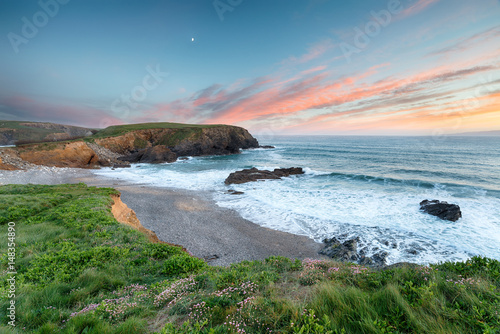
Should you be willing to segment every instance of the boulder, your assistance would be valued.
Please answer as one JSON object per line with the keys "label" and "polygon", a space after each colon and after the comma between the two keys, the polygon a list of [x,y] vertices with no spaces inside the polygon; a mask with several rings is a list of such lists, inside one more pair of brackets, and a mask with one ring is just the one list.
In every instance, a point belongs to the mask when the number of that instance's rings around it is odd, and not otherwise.
{"label": "boulder", "polygon": [[147,149],[141,159],[141,162],[148,163],[152,163],[175,162],[177,159],[177,155],[170,150],[170,149],[163,145],[158,145]]}
{"label": "boulder", "polygon": [[267,179],[281,179],[281,177],[286,177],[292,175],[305,174],[301,167],[291,167],[293,168],[274,169],[274,171],[262,170],[258,170],[257,168],[245,169],[231,173],[225,181],[225,184],[238,184],[260,180]]}
{"label": "boulder", "polygon": [[276,147],[269,145],[262,145],[260,146],[259,147],[259,148],[268,149],[273,149]]}
{"label": "boulder", "polygon": [[112,168],[116,169],[117,168],[130,168],[131,166],[130,164],[122,163],[115,163]]}
{"label": "boulder", "polygon": [[357,237],[348,240],[342,243],[336,238],[334,237],[329,239],[324,239],[323,242],[325,244],[324,248],[319,251],[319,254],[325,255],[336,261],[343,262],[356,262],[361,265],[376,268],[380,268],[386,265],[386,259],[389,254],[385,251],[381,251],[372,255],[371,257],[364,255],[365,251],[364,249],[358,251],[358,244],[361,238]]}
{"label": "boulder", "polygon": [[335,260],[343,262],[357,261],[359,259],[359,255],[357,252],[357,245],[359,241],[359,237],[345,241],[346,242],[342,243],[334,237],[333,238],[324,240],[325,246],[319,253],[327,256]]}
{"label": "boulder", "polygon": [[159,145],[143,149],[129,155],[117,158],[122,161],[146,163],[154,163],[175,162],[177,159],[177,155],[164,145]]}
{"label": "boulder", "polygon": [[244,192],[232,190],[228,190],[227,193],[233,195],[240,195],[244,194]]}
{"label": "boulder", "polygon": [[420,204],[420,210],[429,214],[439,217],[440,219],[447,220],[455,222],[462,217],[461,211],[459,206],[455,204],[450,204],[444,201],[434,200],[423,200]]}
{"label": "boulder", "polygon": [[373,262],[373,265],[378,267],[385,266],[386,262],[386,258],[388,257],[389,253],[385,252],[384,250],[373,255],[372,256],[371,258]]}

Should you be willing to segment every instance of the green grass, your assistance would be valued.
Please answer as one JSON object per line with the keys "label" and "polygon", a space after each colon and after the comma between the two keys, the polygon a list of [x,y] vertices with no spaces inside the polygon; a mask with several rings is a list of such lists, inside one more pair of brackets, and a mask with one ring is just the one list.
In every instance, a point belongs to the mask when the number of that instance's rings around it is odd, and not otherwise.
{"label": "green grass", "polygon": [[[91,136],[58,141],[57,143],[53,142],[43,142],[48,135],[55,133],[63,133],[63,131],[52,129],[44,129],[22,125],[22,123],[32,123],[34,122],[4,121],[0,121],[0,128],[12,129],[15,130],[15,140],[34,142],[20,145],[21,151],[32,150],[50,150],[68,143],[78,141],[95,142],[95,139],[120,136],[132,131],[151,129],[172,129],[181,130],[166,136],[160,140],[160,144],[164,145],[173,146],[182,140],[190,137],[200,135],[201,129],[206,128],[219,127],[228,125],[209,125],[189,124],[160,122],[156,123],[144,123],[123,125],[111,126],[107,128],[99,130],[98,132]],[[139,148],[143,148],[147,146],[147,142],[137,138],[135,145]]]}
{"label": "green grass", "polygon": [[[0,279],[0,333],[238,333],[304,333],[498,333],[500,329],[500,261],[477,257],[463,263],[447,263],[431,266],[402,267],[378,271],[356,265],[316,260],[292,260],[281,257],[272,257],[264,261],[245,261],[226,267],[210,267],[175,246],[151,243],[140,233],[115,221],[110,212],[111,195],[116,193],[114,189],[88,187],[83,184],[54,186],[12,185],[0,187],[0,228],[4,241],[0,243],[1,258]],[[16,329],[9,327],[6,311],[9,301],[7,297],[8,228],[11,221],[15,222],[16,244]]]}
{"label": "green grass", "polygon": [[62,133],[64,132],[52,129],[45,129],[26,126],[21,123],[30,123],[32,122],[9,121],[0,121],[0,129],[10,129],[15,130],[14,135],[15,140],[19,140],[23,141],[30,140],[42,140],[51,134],[58,133]]}
{"label": "green grass", "polygon": [[201,125],[193,124],[171,123],[160,122],[156,123],[144,123],[124,125],[111,126],[96,133],[92,138],[99,138],[114,137],[122,135],[132,131],[140,130],[153,129],[184,129],[188,130],[208,128],[224,126],[225,125]]}

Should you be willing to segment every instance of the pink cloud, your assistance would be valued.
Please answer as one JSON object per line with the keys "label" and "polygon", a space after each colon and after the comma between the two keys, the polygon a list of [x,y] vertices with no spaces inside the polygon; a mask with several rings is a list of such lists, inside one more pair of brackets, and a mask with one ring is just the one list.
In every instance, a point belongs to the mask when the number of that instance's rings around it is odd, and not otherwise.
{"label": "pink cloud", "polygon": [[318,42],[310,47],[309,47],[307,52],[298,58],[293,56],[282,62],[285,64],[299,64],[306,63],[313,60],[318,58],[325,54],[329,50],[335,46],[331,39],[327,39],[322,41]]}
{"label": "pink cloud", "polygon": [[417,2],[408,8],[402,11],[399,15],[400,18],[402,18],[410,16],[417,14],[433,4],[438,2],[440,0],[418,0]]}
{"label": "pink cloud", "polygon": [[[387,77],[368,84],[367,80],[390,67],[391,63],[382,63],[371,67],[355,75],[335,78],[321,66],[302,71],[292,78],[284,79],[278,76],[264,78],[248,83],[239,80],[234,84],[224,87],[220,85],[213,85],[197,92],[190,97],[155,106],[141,118],[133,121],[167,121],[205,123],[250,124],[280,119],[289,126],[295,122],[300,122],[301,126],[309,124],[313,126],[332,119],[380,113],[389,108],[403,109],[410,105],[417,109],[419,104],[434,105],[441,99],[447,99],[454,91],[435,92],[436,88],[453,81],[460,80],[472,75],[497,69],[490,65],[480,65],[472,60],[460,63],[450,63],[413,74],[409,74],[403,79]],[[317,115],[308,118],[303,116],[307,114]],[[298,114],[304,115],[297,119]]]}

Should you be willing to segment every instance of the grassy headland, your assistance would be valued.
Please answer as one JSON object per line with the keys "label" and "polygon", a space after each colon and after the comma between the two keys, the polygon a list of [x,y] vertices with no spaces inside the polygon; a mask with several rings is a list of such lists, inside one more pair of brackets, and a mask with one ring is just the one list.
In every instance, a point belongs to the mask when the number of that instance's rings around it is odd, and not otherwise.
{"label": "grassy headland", "polygon": [[189,124],[177,123],[159,122],[154,123],[143,123],[123,125],[111,126],[101,130],[89,138],[99,138],[114,137],[122,135],[132,131],[154,129],[197,129],[217,127],[224,126],[222,125],[211,125]]}
{"label": "grassy headland", "polygon": [[[209,267],[203,261],[189,255],[180,248],[166,244],[152,244],[144,235],[116,221],[111,214],[111,196],[117,191],[107,188],[93,188],[80,184],[55,186],[13,185],[0,187],[0,229],[5,240],[0,242],[1,266],[0,332],[11,333],[301,333],[494,333],[500,331],[500,261],[476,257],[464,263],[447,263],[431,266],[404,266],[378,271],[355,265],[316,260],[295,261],[279,257],[272,257],[264,261],[246,261],[226,267]],[[9,222],[15,222],[16,259],[16,326],[13,330],[8,324],[7,310],[10,300],[6,293],[11,285],[7,284],[9,255],[7,251]]]}
{"label": "grassy headland", "polygon": [[81,138],[96,132],[96,130],[85,128],[44,122],[6,121],[0,120],[0,145],[19,143],[19,144],[26,143],[47,142],[64,140],[76,138]]}

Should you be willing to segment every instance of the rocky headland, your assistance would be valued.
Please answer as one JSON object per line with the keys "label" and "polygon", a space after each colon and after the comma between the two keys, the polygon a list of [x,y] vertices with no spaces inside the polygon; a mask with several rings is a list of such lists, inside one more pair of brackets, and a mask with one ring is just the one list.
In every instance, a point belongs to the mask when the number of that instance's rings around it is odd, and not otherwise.
{"label": "rocky headland", "polygon": [[240,153],[240,149],[259,148],[258,142],[247,130],[240,127],[223,125],[194,126],[174,124],[169,127],[170,123],[153,123],[124,126],[114,126],[101,131],[94,135],[76,140],[61,142],[47,142],[0,149],[0,169],[24,169],[34,165],[40,165],[54,167],[94,168],[101,166],[114,166],[121,167],[126,166],[130,162],[138,162],[159,163],[176,161],[177,157],[188,156],[221,155]]}

